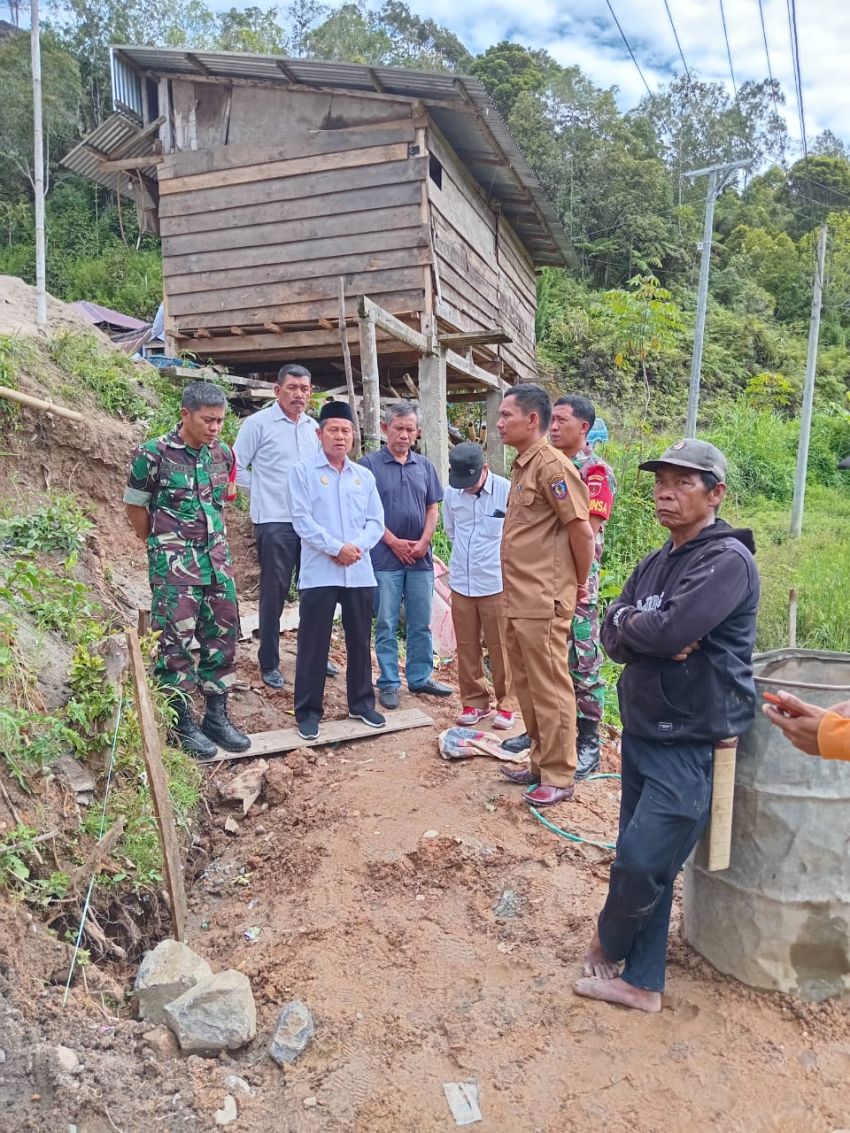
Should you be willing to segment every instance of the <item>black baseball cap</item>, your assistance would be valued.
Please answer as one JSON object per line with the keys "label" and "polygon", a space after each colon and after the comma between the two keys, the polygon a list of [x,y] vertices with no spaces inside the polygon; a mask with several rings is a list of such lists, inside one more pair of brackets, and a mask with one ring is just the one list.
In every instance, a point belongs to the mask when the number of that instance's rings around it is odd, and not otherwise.
{"label": "black baseball cap", "polygon": [[451,449],[449,456],[449,483],[453,488],[460,489],[470,488],[477,483],[481,476],[485,461],[483,448],[479,444],[472,442],[464,442]]}
{"label": "black baseball cap", "polygon": [[726,483],[727,469],[727,462],[722,452],[711,443],[693,438],[688,438],[676,442],[665,450],[657,459],[645,461],[639,465],[640,470],[656,471],[660,465],[670,465],[712,473],[722,483]]}

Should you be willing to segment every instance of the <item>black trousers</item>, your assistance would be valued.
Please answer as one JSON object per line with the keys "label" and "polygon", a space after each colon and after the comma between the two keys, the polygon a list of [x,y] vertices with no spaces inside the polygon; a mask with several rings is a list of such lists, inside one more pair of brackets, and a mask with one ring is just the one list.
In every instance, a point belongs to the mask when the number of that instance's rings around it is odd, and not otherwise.
{"label": "black trousers", "polygon": [[295,719],[300,722],[309,717],[321,718],[323,714],[323,701],[334,612],[337,604],[341,605],[346,647],[346,681],[349,712],[358,713],[375,710],[375,698],[372,678],[371,633],[374,587],[353,588],[329,586],[309,588],[300,591],[300,608],[294,695]]}
{"label": "black trousers", "polygon": [[649,741],[624,732],[622,736],[622,787],[619,833],[615,860],[611,868],[608,897],[598,920],[599,937],[606,955],[613,961],[626,961],[621,978],[637,988],[661,992],[664,988],[668,931],[673,897],[674,879],[704,831],[710,812],[714,747],[709,741],[690,743]]}
{"label": "black trousers", "polygon": [[259,621],[260,643],[258,654],[259,667],[263,671],[277,669],[279,665],[280,620],[285,601],[289,593],[293,571],[300,568],[300,540],[290,522],[273,522],[254,525],[256,547],[260,566],[259,609]]}

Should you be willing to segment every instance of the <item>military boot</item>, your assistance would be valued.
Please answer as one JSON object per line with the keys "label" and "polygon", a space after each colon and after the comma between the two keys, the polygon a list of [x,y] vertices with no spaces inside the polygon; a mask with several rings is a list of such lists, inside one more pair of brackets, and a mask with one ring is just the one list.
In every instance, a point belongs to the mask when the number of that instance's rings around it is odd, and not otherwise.
{"label": "military boot", "polygon": [[207,709],[201,725],[203,733],[226,751],[237,752],[247,751],[251,743],[249,736],[237,729],[228,717],[227,708],[227,693],[208,695],[206,699]]}
{"label": "military boot", "polygon": [[577,747],[577,767],[574,780],[579,781],[587,778],[592,774],[598,771],[600,766],[600,743],[597,721],[579,717],[577,721],[578,728]]}
{"label": "military boot", "polygon": [[218,748],[201,730],[194,718],[190,703],[182,697],[175,697],[171,704],[176,715],[176,719],[170,730],[170,737],[186,752],[196,758],[203,760],[208,759],[216,755]]}

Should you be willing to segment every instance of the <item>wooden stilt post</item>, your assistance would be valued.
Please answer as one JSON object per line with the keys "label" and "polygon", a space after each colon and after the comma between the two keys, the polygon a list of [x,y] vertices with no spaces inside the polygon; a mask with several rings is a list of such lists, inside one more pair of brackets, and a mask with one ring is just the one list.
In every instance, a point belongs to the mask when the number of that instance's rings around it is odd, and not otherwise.
{"label": "wooden stilt post", "polygon": [[344,370],[349,401],[354,421],[354,443],[352,454],[353,460],[359,460],[362,454],[362,441],[355,394],[351,357],[348,339],[345,305],[345,296],[344,277],[340,276],[338,281],[339,295],[339,317],[338,321],[344,365]]}
{"label": "wooden stilt post", "polygon": [[364,452],[374,451],[380,448],[380,403],[378,362],[375,321],[369,316],[359,316],[360,349],[360,363],[363,392],[363,400]]}
{"label": "wooden stilt post", "polygon": [[489,390],[486,395],[486,460],[492,472],[497,475],[505,476],[505,450],[498,433],[497,426],[498,414],[503,398],[502,392],[498,390]]}
{"label": "wooden stilt post", "polygon": [[443,485],[448,481],[448,434],[446,352],[445,348],[438,348],[434,353],[426,355],[420,359],[418,367],[420,404],[422,423],[422,447],[425,455],[434,463]]}

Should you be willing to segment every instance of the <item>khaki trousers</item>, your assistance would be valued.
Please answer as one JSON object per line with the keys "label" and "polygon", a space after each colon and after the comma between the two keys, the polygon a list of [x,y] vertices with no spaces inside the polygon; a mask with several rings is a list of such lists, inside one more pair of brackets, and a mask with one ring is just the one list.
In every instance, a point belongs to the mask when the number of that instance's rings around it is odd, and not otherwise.
{"label": "khaki trousers", "polygon": [[487,648],[498,710],[512,712],[516,710],[507,643],[507,620],[503,593],[479,597],[469,597],[452,590],[451,610],[457,645],[459,690],[462,705],[483,709],[490,708],[490,696],[483,663],[482,638]]}
{"label": "khaki trousers", "polygon": [[532,774],[544,785],[567,787],[573,782],[576,765],[576,704],[573,685],[569,671],[568,641],[570,621],[562,619],[520,619],[508,618],[508,647],[515,691],[526,730],[533,741],[530,754]]}

